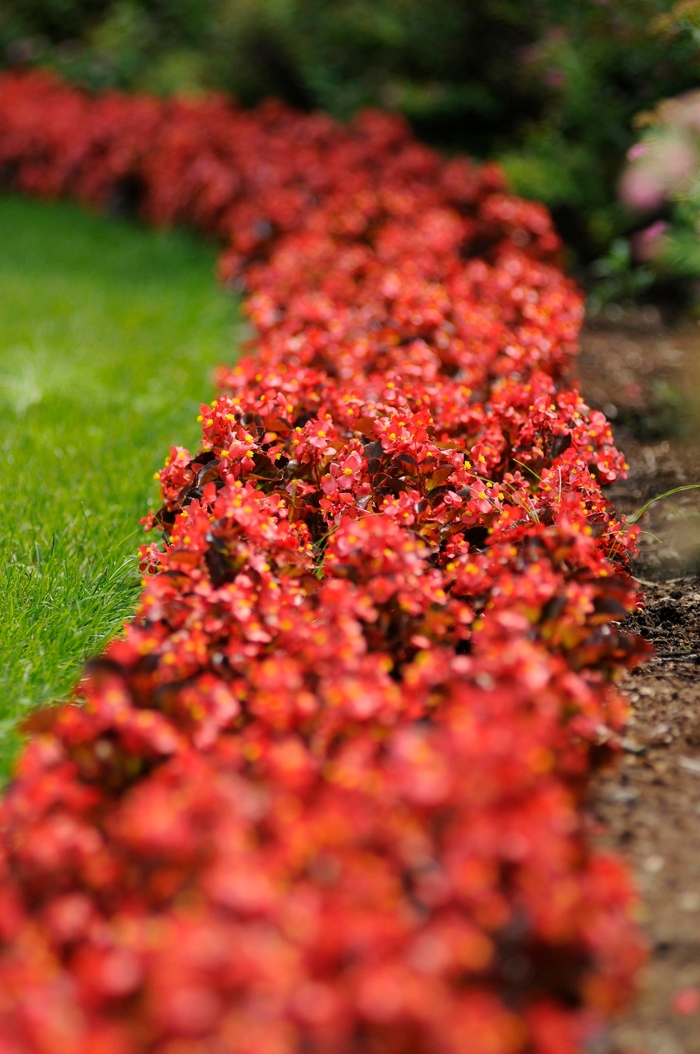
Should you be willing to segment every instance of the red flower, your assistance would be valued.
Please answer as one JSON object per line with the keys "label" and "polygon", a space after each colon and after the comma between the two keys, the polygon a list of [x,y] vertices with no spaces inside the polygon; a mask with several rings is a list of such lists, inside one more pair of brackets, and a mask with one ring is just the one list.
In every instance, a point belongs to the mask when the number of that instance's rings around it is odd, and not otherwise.
{"label": "red flower", "polygon": [[0,811],[0,1050],[9,1054],[169,1054],[182,1051],[276,1054],[344,1052],[550,1054],[581,1051],[630,992],[643,947],[629,914],[635,898],[621,865],[592,852],[579,810],[594,757],[616,749],[626,707],[613,685],[620,670],[643,659],[647,647],[619,626],[639,600],[628,566],[636,531],[616,521],[600,489],[626,469],[603,414],[589,410],[567,381],[582,317],[582,298],[557,267],[561,243],[543,206],[507,195],[498,169],[440,156],[415,142],[402,118],[370,111],[346,126],[272,102],[246,113],[221,98],[167,102],[112,93],[95,98],[42,72],[0,76],[0,165],[24,192],[104,204],[137,189],[139,214],[149,223],[188,223],[223,240],[220,276],[246,290],[255,353],[219,371],[220,395],[201,407],[202,442],[196,455],[175,447],[159,474],[164,506],[145,521],[165,538],[141,549],[146,581],[136,617],[87,669],[72,705],[40,711]]}

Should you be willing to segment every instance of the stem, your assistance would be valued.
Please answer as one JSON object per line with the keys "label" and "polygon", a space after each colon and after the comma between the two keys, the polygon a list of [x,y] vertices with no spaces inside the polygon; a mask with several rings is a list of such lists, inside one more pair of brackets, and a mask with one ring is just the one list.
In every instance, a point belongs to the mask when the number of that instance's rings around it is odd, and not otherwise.
{"label": "stem", "polygon": [[651,499],[642,506],[626,524],[626,529],[636,524],[643,514],[653,505],[657,502],[670,497],[678,493],[700,489],[700,483],[696,484],[684,485],[672,489]]}

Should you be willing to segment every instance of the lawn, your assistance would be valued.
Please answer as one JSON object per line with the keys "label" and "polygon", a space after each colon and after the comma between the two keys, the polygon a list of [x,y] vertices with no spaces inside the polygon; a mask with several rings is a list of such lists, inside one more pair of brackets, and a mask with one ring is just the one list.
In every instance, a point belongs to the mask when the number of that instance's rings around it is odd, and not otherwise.
{"label": "lawn", "polygon": [[241,326],[234,303],[214,280],[215,248],[182,232],[155,234],[120,220],[88,215],[69,203],[47,204],[0,196],[0,464],[3,485],[0,524],[0,773],[7,774],[18,743],[17,724],[35,705],[67,696],[85,658],[97,651],[131,613],[140,584],[135,557],[141,538],[138,521],[157,492],[153,477],[171,443],[195,443],[199,402],[212,395],[211,369],[230,357]]}

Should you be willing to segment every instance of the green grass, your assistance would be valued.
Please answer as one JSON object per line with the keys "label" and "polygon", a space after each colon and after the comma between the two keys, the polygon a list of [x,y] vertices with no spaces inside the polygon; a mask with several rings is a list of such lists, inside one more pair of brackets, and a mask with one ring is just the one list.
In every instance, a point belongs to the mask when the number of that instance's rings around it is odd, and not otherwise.
{"label": "green grass", "polygon": [[142,537],[138,522],[157,490],[152,476],[172,444],[195,444],[199,403],[212,395],[211,370],[216,363],[230,359],[239,323],[234,303],[214,282],[215,249],[183,233],[155,234],[121,221],[87,215],[72,204],[47,204],[0,196],[0,468],[2,483],[0,510],[0,772],[7,773],[19,741],[16,725],[37,704],[67,697],[85,658],[98,651],[133,609],[140,584],[134,557]]}

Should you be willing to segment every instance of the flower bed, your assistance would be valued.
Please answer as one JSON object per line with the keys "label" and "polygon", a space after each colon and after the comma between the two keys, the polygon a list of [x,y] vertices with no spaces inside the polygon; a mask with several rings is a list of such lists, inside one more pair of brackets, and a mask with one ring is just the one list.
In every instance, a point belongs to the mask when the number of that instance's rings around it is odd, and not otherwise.
{"label": "flower bed", "polygon": [[627,565],[636,534],[614,519],[599,489],[625,469],[604,416],[586,408],[569,380],[583,308],[578,293],[557,267],[560,244],[544,208],[506,195],[498,170],[440,157],[415,141],[397,117],[365,112],[347,127],[270,104],[245,113],[218,99],[187,103],[111,95],[93,98],[40,73],[0,78],[0,168],[6,182],[30,194],[69,195],[103,209],[128,197],[149,224],[188,223],[222,239],[221,276],[245,289],[255,352],[219,375],[220,397],[202,408],[203,441],[196,455],[175,447],[160,474],[164,507],[145,524],[163,530],[165,545],[143,546],[144,589],[137,617],[87,670],[74,704],[41,711],[1,807],[0,910],[0,1053],[60,1054],[327,1054],[569,1054],[596,1040],[607,1016],[628,998],[642,954],[630,881],[620,863],[591,851],[582,808],[591,769],[615,747],[626,708],[613,683],[623,669],[644,657],[644,645],[617,625],[639,600]]}

